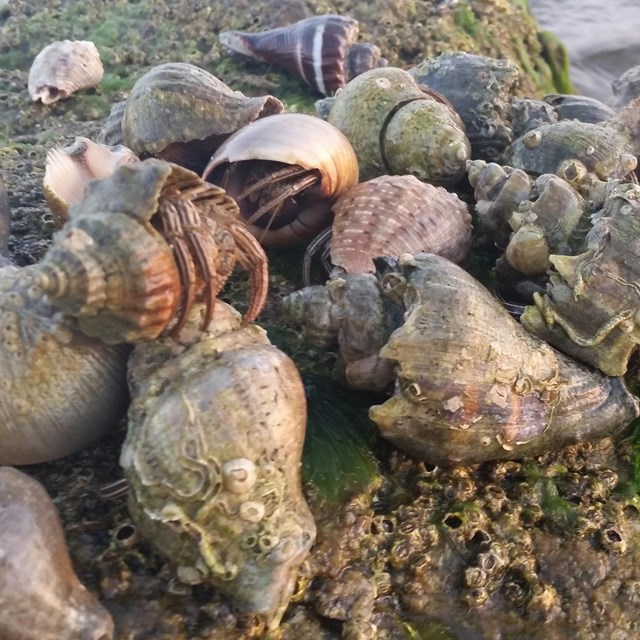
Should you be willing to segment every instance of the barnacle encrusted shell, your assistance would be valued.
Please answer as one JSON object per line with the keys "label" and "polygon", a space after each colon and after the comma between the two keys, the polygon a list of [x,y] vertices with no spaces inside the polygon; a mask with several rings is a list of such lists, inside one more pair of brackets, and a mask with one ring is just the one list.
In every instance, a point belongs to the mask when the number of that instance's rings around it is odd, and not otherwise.
{"label": "barnacle encrusted shell", "polygon": [[460,117],[452,108],[420,89],[410,74],[400,68],[386,67],[368,71],[350,81],[337,95],[328,116],[328,121],[342,131],[351,142],[358,158],[361,179],[365,180],[385,174],[411,174],[422,180],[441,185],[453,184],[461,177],[470,154],[470,147]]}
{"label": "barnacle encrusted shell", "polygon": [[219,34],[220,43],[238,54],[254,60],[260,60],[279,66],[301,78],[311,87],[326,96],[331,95],[346,84],[345,58],[348,50],[357,39],[359,27],[357,21],[349,17],[331,14],[313,16],[290,25],[256,33],[235,31],[224,31]]}
{"label": "barnacle encrusted shell", "polygon": [[471,243],[471,218],[466,204],[444,188],[421,182],[414,175],[378,177],[350,188],[340,196],[332,208],[335,216],[333,222],[330,254],[332,263],[350,273],[375,272],[373,258],[380,256],[397,257],[404,253],[431,252],[445,257],[455,262],[460,262],[466,257]]}
{"label": "barnacle encrusted shell", "polygon": [[101,80],[104,72],[99,53],[94,43],[89,41],[75,41],[65,40],[50,44],[41,51],[34,60],[30,69],[28,83],[29,93],[33,101],[41,100],[43,104],[48,105],[68,97],[71,93],[96,86]]}
{"label": "barnacle encrusted shell", "polygon": [[640,280],[640,269],[638,263],[638,239],[640,235],[640,188],[632,184],[621,184],[611,181],[603,210],[587,237],[587,246],[584,252],[573,256],[551,255],[550,260],[554,268],[547,294],[534,296],[535,305],[527,306],[521,322],[530,331],[564,352],[596,367],[608,375],[623,375],[626,371],[629,357],[640,341],[640,293],[638,287]]}
{"label": "barnacle encrusted shell", "polygon": [[328,348],[339,345],[339,357],[335,373],[340,380],[351,388],[375,391],[387,388],[393,379],[393,364],[388,360],[377,355],[391,333],[401,322],[401,309],[385,299],[375,275],[368,274],[349,274],[330,280],[323,286],[306,287],[285,297],[282,304],[283,310],[291,322],[301,327],[305,338],[309,343],[320,348]]}
{"label": "barnacle encrusted shell", "polygon": [[620,109],[633,100],[640,97],[640,64],[630,68],[626,71],[618,78],[612,82],[612,90],[614,98],[613,109]]}
{"label": "barnacle encrusted shell", "polygon": [[86,338],[76,327],[73,321],[54,310],[37,285],[33,267],[0,269],[0,408],[0,464],[20,465],[44,462],[68,455],[91,445],[116,425],[127,405],[126,372],[127,349],[123,347],[109,347],[99,340]]}
{"label": "barnacle encrusted shell", "polygon": [[391,399],[370,409],[370,417],[378,425],[381,433],[409,453],[434,464],[471,464],[493,459],[516,458],[538,454],[574,443],[617,434],[639,413],[638,402],[626,388],[621,378],[609,378],[562,355],[524,330],[480,284],[458,266],[438,256],[423,254],[401,257],[399,277],[407,278],[405,301],[407,308],[405,323],[393,333],[380,355],[398,361],[398,390]]}
{"label": "barnacle encrusted shell", "polygon": [[43,181],[43,193],[56,224],[61,227],[67,219],[69,206],[82,200],[85,188],[89,181],[103,178],[112,174],[115,169],[122,164],[130,164],[139,160],[130,149],[122,146],[111,147],[95,143],[85,137],[77,137],[72,145],[62,148],[56,147],[47,153],[45,164],[45,173]]}
{"label": "barnacle encrusted shell", "polygon": [[264,331],[255,325],[240,329],[239,315],[221,302],[210,327],[197,341],[179,344],[168,338],[137,346],[130,362],[130,377],[133,400],[129,412],[129,425],[121,459],[130,488],[129,509],[139,531],[176,567],[181,580],[209,583],[226,594],[239,609],[265,616],[270,627],[277,626],[292,594],[298,568],[315,540],[315,525],[301,491],[300,463],[306,424],[306,403],[301,379],[292,361],[269,342]]}
{"label": "barnacle encrusted shell", "polygon": [[65,541],[63,529],[55,506],[45,490],[35,479],[11,467],[0,467],[0,579],[0,636],[5,640],[107,640],[113,639],[114,625],[110,615],[80,582],[73,569]]}
{"label": "barnacle encrusted shell", "polygon": [[562,120],[555,123],[544,125],[529,131],[515,141],[505,152],[503,158],[503,163],[535,175],[553,173],[571,182],[579,182],[588,173],[592,173],[602,180],[622,178],[637,167],[637,161],[629,137],[612,127],[573,120]]}
{"label": "barnacle encrusted shell", "polygon": [[[284,105],[274,96],[246,97],[241,92],[231,90],[227,85],[207,71],[191,64],[174,62],[155,66],[137,80],[127,100],[122,119],[122,133],[125,145],[142,157],[155,156],[182,165],[199,172],[220,143],[237,130],[258,118],[282,112]],[[185,143],[194,143],[186,148]]]}
{"label": "barnacle encrusted shell", "polygon": [[599,123],[607,120],[614,116],[615,112],[611,107],[592,97],[576,95],[554,94],[550,94],[544,96],[544,101],[552,106],[559,120],[570,120],[575,119],[582,122],[595,123]]}
{"label": "barnacle encrusted shell", "polygon": [[542,100],[531,98],[516,98],[511,100],[510,113],[510,125],[512,133],[512,139],[516,139],[523,135],[528,131],[536,128],[542,125],[558,121],[558,115],[552,106],[548,103]]}
{"label": "barnacle encrusted shell", "polygon": [[513,139],[510,124],[510,101],[515,95],[519,81],[519,68],[507,61],[461,52],[446,52],[435,58],[426,60],[409,71],[418,84],[423,84],[445,96],[452,104],[464,123],[471,146],[471,154],[474,159],[496,160]]}

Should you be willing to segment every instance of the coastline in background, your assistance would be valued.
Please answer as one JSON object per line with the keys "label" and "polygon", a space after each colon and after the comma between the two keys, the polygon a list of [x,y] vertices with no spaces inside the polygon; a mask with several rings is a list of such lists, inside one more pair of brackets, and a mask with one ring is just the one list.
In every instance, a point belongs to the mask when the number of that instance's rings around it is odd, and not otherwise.
{"label": "coastline in background", "polygon": [[640,0],[540,0],[529,0],[530,7],[541,27],[554,33],[567,48],[571,61],[571,79],[579,93],[608,102],[612,95],[611,81],[617,78],[630,67],[640,64]]}

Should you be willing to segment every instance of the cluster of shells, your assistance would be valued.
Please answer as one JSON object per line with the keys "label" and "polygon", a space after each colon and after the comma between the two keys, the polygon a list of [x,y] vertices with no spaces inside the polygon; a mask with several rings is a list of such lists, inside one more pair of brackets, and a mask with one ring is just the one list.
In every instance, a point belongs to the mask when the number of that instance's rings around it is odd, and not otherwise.
{"label": "cluster of shells", "polygon": [[[315,347],[337,349],[336,377],[349,388],[378,392],[381,401],[369,411],[382,436],[426,463],[448,466],[529,456],[621,433],[640,411],[623,377],[640,340],[640,283],[637,257],[640,220],[640,188],[633,178],[639,146],[638,98],[612,109],[593,100],[572,96],[518,99],[518,69],[508,62],[460,53],[445,54],[408,70],[388,66],[375,46],[357,42],[357,22],[330,14],[261,34],[220,33],[221,42],[241,55],[283,65],[328,98],[318,103],[319,117],[292,113],[274,96],[245,97],[202,69],[181,62],[155,66],[138,80],[126,101],[114,106],[98,141],[83,139],[49,153],[43,189],[59,230],[41,263],[21,270],[9,264],[0,270],[1,399],[0,465],[22,465],[57,459],[92,444],[115,424],[128,405],[128,432],[120,460],[128,483],[130,515],[140,532],[171,562],[182,582],[207,582],[228,596],[239,610],[264,615],[268,628],[277,628],[293,591],[298,570],[315,540],[315,525],[301,489],[300,466],[306,421],[305,389],[294,363],[253,323],[265,304],[269,279],[267,250],[307,244],[300,272],[308,286],[281,299],[280,313]],[[109,616],[85,595],[63,554],[34,566],[68,617],[51,621],[47,637],[112,638]],[[65,545],[51,505],[38,487],[14,470],[0,470],[6,491],[0,498],[0,528],[8,546],[25,544],[16,528],[32,504],[43,520],[32,522],[34,550],[44,529]],[[251,294],[244,317],[217,298],[237,264],[250,274]],[[12,567],[0,576],[0,594],[42,612],[33,578],[18,587]],[[472,251],[496,258],[495,291],[488,290],[466,270]],[[34,62],[32,96],[47,103],[72,91],[37,77],[47,50]],[[7,608],[0,615],[2,637],[23,638],[14,628]],[[76,42],[73,54],[94,69],[93,47]],[[326,265],[327,282],[311,285],[314,263]],[[7,220],[0,217],[0,253],[6,254]]]}

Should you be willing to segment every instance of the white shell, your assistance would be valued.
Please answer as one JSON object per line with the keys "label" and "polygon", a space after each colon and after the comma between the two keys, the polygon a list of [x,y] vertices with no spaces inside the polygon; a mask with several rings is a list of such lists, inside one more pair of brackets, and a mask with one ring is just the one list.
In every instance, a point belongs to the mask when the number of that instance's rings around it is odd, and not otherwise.
{"label": "white shell", "polygon": [[79,90],[94,87],[101,81],[104,71],[98,50],[92,41],[73,41],[65,40],[52,43],[43,49],[34,60],[29,73],[28,86],[29,93],[33,101],[41,100],[43,104],[48,105],[67,97],[72,93]]}

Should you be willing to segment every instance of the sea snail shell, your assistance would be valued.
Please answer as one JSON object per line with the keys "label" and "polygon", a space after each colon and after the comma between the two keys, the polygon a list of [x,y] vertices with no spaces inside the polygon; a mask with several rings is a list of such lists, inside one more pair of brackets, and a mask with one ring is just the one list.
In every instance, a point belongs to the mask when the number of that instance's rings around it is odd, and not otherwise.
{"label": "sea snail shell", "polygon": [[50,44],[37,55],[33,62],[29,73],[28,86],[30,96],[34,102],[40,100],[43,104],[48,105],[67,97],[72,93],[79,90],[94,87],[101,81],[104,71],[98,50],[93,42],[87,41],[73,41],[65,40]]}
{"label": "sea snail shell", "polygon": [[227,595],[239,609],[265,616],[269,627],[277,626],[291,596],[298,569],[315,538],[315,525],[301,491],[300,462],[306,424],[306,403],[302,381],[290,358],[269,343],[263,330],[254,325],[240,329],[239,314],[220,302],[208,331],[193,342],[177,348],[175,340],[164,338],[136,346],[130,365],[132,399],[127,436],[120,458],[130,487],[129,502],[131,515],[143,536],[194,582],[208,582]]}
{"label": "sea snail shell", "polygon": [[42,486],[28,475],[10,467],[0,467],[0,578],[0,637],[5,640],[109,640],[113,638],[114,626],[110,615],[79,581],[73,569],[65,541],[62,526],[54,504]]}
{"label": "sea snail shell", "polygon": [[50,461],[73,453],[93,444],[111,428],[115,427],[127,404],[126,374],[127,348],[108,346],[99,340],[87,338],[79,331],[72,320],[55,311],[36,284],[35,267],[16,268],[9,266],[0,270],[0,464],[21,465]]}
{"label": "sea snail shell", "polygon": [[358,32],[358,21],[339,15],[328,14],[311,17],[287,26],[256,33],[233,31],[220,32],[219,39],[222,44],[236,54],[255,60],[260,60],[277,65],[301,78],[311,87],[325,96],[332,95],[347,83],[350,78],[370,68],[386,65],[386,60],[382,58],[378,47],[365,43],[356,43]]}
{"label": "sea snail shell", "polygon": [[439,185],[453,184],[463,176],[466,162],[470,156],[470,146],[460,117],[449,105],[437,100],[421,89],[410,74],[398,68],[388,67],[368,71],[351,80],[337,95],[328,116],[328,121],[342,131],[354,147],[359,163],[361,179],[366,180],[384,174],[411,174],[421,180]]}
{"label": "sea snail shell", "polygon": [[407,279],[405,297],[407,316],[404,325],[395,331],[379,355],[398,362],[398,391],[391,399],[370,409],[370,417],[379,426],[381,434],[409,453],[437,465],[472,464],[494,459],[522,458],[585,440],[592,440],[617,434],[639,414],[638,401],[627,389],[622,378],[609,378],[562,355],[524,330],[480,284],[458,266],[438,256],[422,255],[401,257],[399,276]]}

